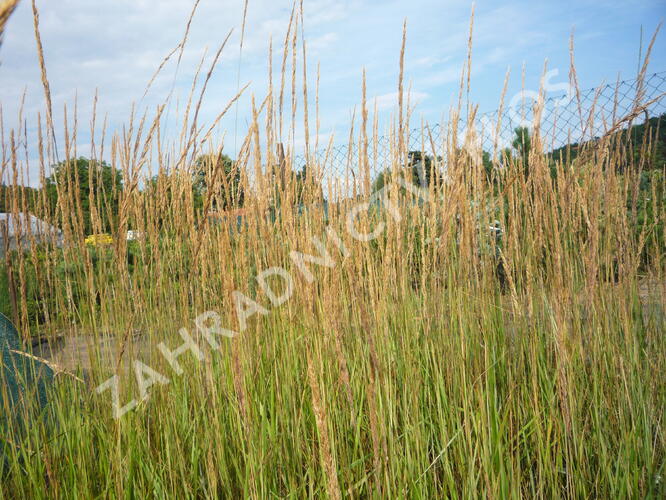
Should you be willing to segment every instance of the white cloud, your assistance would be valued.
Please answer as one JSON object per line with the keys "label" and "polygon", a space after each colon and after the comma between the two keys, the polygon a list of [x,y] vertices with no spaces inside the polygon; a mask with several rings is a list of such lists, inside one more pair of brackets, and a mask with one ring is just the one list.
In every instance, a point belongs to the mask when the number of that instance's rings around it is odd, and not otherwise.
{"label": "white cloud", "polygon": [[[397,109],[399,93],[397,92],[393,92],[373,97],[375,98],[370,99],[369,106],[372,107],[376,102],[377,110],[380,111],[395,108]],[[409,102],[410,107],[417,105],[429,97],[429,94],[422,92],[412,91],[404,94],[404,101],[405,105]]]}
{"label": "white cloud", "polygon": [[437,65],[445,63],[451,60],[452,56],[441,57],[433,55],[427,55],[416,59],[408,63],[408,66],[414,68],[424,67],[427,68],[432,68]]}
{"label": "white cloud", "polygon": [[315,55],[319,53],[323,50],[330,47],[339,40],[339,36],[335,32],[329,32],[305,42],[307,47],[309,55]]}

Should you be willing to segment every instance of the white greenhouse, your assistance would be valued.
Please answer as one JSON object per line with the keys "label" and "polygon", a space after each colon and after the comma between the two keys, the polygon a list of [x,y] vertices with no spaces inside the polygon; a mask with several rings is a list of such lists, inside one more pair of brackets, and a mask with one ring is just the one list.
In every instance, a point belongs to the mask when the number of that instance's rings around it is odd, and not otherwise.
{"label": "white greenhouse", "polygon": [[42,220],[30,214],[22,213],[17,214],[7,213],[0,213],[0,255],[4,256],[6,251],[21,249],[26,250],[30,248],[32,241],[36,244],[50,243],[60,247],[63,240],[62,231]]}

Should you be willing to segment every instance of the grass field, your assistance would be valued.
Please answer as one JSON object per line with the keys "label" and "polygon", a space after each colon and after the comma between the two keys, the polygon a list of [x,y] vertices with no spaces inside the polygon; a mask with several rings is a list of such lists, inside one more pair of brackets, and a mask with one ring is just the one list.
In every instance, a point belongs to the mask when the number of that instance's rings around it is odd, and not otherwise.
{"label": "grass field", "polygon": [[[235,163],[244,193],[242,224],[213,220],[209,214],[223,205],[215,193],[228,192],[229,175],[219,163],[209,165],[208,187],[199,206],[193,196],[192,162],[201,152],[220,153],[224,144],[213,143],[196,119],[197,98],[182,121],[182,137],[172,145],[160,142],[160,113],[127,126],[127,136],[106,139],[104,157],[122,171],[123,187],[116,194],[93,188],[83,201],[76,181],[57,185],[57,204],[50,204],[46,185],[36,191],[31,212],[63,229],[64,248],[37,245],[6,260],[14,281],[15,321],[25,335],[61,332],[71,327],[92,336],[114,331],[122,341],[115,364],[101,363],[79,380],[66,373],[57,376],[47,408],[25,410],[26,431],[9,423],[0,497],[110,498],[367,497],[426,498],[465,497],[664,498],[665,487],[666,332],[665,166],[651,163],[652,135],[637,145],[622,134],[628,120],[620,119],[611,133],[577,152],[575,160],[549,158],[536,129],[523,156],[507,155],[489,173],[481,160],[482,150],[450,133],[435,167],[445,172],[419,193],[397,184],[404,171],[409,114],[403,95],[401,55],[398,114],[392,132],[391,178],[379,203],[370,201],[369,182],[359,184],[357,198],[344,198],[316,183],[324,165],[310,165],[305,179],[286,174],[281,184],[266,166],[281,165],[276,144],[287,143],[286,169],[292,159],[282,126],[298,118],[288,102],[316,89],[298,88],[288,62],[299,48],[295,27],[283,50],[283,79],[257,100],[256,111]],[[15,213],[27,211],[28,198],[18,186],[24,173],[19,131],[4,136],[3,177],[12,179],[7,200]],[[369,179],[369,152],[378,138],[365,100],[355,131],[362,145],[360,179]],[[50,112],[45,112],[38,149],[46,177],[52,154]],[[110,245],[85,244],[84,205],[89,207],[93,233],[111,233]],[[154,347],[150,360],[134,356],[128,339],[139,331]],[[197,346],[170,361],[160,349],[173,351],[183,343],[181,327]],[[114,419],[113,389],[117,386],[120,406],[134,400],[137,407]],[[61,145],[60,157],[72,158],[74,143]],[[469,109],[463,100],[453,115],[467,119]],[[499,240],[487,227],[497,219],[503,232]],[[126,230],[136,230],[142,237],[127,243]],[[315,128],[319,118],[308,115],[298,117]],[[144,178],[149,167],[157,177],[152,185]],[[298,214],[296,201],[312,208]],[[636,117],[645,103],[636,102]]]}

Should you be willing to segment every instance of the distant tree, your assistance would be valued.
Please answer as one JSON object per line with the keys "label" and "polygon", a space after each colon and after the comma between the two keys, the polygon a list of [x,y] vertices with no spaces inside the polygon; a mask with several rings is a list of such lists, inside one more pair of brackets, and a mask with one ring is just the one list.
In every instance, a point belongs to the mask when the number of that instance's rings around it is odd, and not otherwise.
{"label": "distant tree", "polygon": [[[648,119],[627,129],[620,130],[614,133],[614,140],[626,148],[628,153],[624,158],[623,162],[615,162],[614,166],[620,171],[628,167],[628,163],[632,161],[636,165],[642,161],[642,170],[663,169],[666,165],[666,113]],[[553,150],[549,156],[553,164],[558,163],[571,164],[581,153],[584,149],[594,147],[599,139],[592,139],[581,143],[567,144]],[[644,142],[649,146],[649,151],[642,151]]]}
{"label": "distant tree", "polygon": [[302,204],[310,198],[323,198],[323,190],[321,184],[309,173],[306,165],[303,165],[300,171],[296,172],[294,177],[295,187],[295,203],[298,205]]}
{"label": "distant tree", "polygon": [[277,165],[269,169],[269,180],[271,187],[270,196],[272,209],[276,209],[289,200],[293,207],[305,204],[312,201],[323,200],[324,197],[322,185],[308,169],[307,165],[303,165],[299,171],[282,171],[282,167]]}
{"label": "distant tree", "polygon": [[377,192],[384,188],[390,181],[390,169],[383,169],[377,176],[373,182],[372,189],[372,193]]}
{"label": "distant tree", "polygon": [[[243,206],[245,199],[244,187],[242,186],[240,169],[232,159],[225,154],[203,154],[196,159],[193,177],[193,187],[195,194],[195,206],[204,203],[209,194],[211,195],[211,208],[215,210],[226,210]],[[208,193],[211,188],[215,190],[212,194]]]}
{"label": "distant tree", "polygon": [[482,153],[482,162],[486,176],[487,181],[492,183],[493,177],[493,172],[494,166],[491,158],[490,153],[484,150]]}
{"label": "distant tree", "polygon": [[[110,231],[112,223],[118,212],[118,205],[120,194],[123,188],[121,171],[106,163],[79,157],[80,158],[63,161],[52,167],[53,172],[46,180],[46,192],[52,213],[56,213],[56,207],[60,206],[62,210],[66,210],[70,213],[62,213],[63,217],[68,217],[72,214],[76,214],[80,205],[83,221],[83,229],[86,234],[93,233],[93,209],[99,222],[101,231],[106,232]],[[90,207],[91,193],[94,203],[94,207]],[[59,199],[62,195],[66,199]]]}
{"label": "distant tree", "polygon": [[155,224],[157,228],[171,230],[189,219],[189,210],[193,208],[195,217],[203,205],[202,197],[191,183],[192,179],[188,174],[181,170],[171,170],[161,169],[158,173],[147,180],[142,190],[142,199],[146,212],[146,220],[148,224]]}
{"label": "distant tree", "polygon": [[518,127],[513,130],[515,135],[512,143],[512,147],[516,152],[521,165],[522,165],[524,175],[527,179],[529,175],[529,154],[531,150],[531,140],[529,128],[525,127]]}
{"label": "distant tree", "polygon": [[412,182],[423,187],[427,187],[439,180],[439,173],[435,167],[435,162],[433,156],[425,154],[420,151],[410,151],[408,154],[408,162],[406,168],[412,171],[411,172]]}
{"label": "distant tree", "polygon": [[26,211],[32,213],[34,212],[38,204],[39,190],[28,186],[12,186],[2,184],[0,187],[0,213],[12,212],[14,208],[13,200],[16,199],[19,211]]}
{"label": "distant tree", "polygon": [[[435,166],[435,160],[433,156],[425,154],[420,151],[410,151],[408,154],[407,163],[401,168],[399,173],[406,176],[406,180],[411,183],[421,187],[428,187],[433,183],[441,181],[441,175]],[[373,183],[372,189],[373,193],[380,190],[390,182],[391,175],[392,173],[390,169],[386,169],[378,174]]]}

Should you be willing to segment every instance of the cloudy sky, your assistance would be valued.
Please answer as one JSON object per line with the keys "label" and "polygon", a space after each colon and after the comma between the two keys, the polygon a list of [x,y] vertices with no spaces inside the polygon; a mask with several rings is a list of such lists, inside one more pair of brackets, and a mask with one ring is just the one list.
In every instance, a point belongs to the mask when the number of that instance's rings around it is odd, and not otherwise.
{"label": "cloudy sky", "polygon": [[[246,127],[251,94],[260,102],[266,92],[269,40],[275,45],[274,68],[278,73],[282,46],[291,9],[291,0],[249,0],[244,48],[239,61],[239,45],[243,0],[201,0],[177,75],[174,59],[165,68],[146,99],[140,100],[147,83],[162,59],[180,42],[194,0],[38,0],[43,44],[56,119],[60,121],[65,103],[70,108],[77,96],[80,122],[87,125],[94,92],[99,94],[98,111],[108,116],[109,130],[119,130],[126,122],[133,102],[141,109],[152,109],[174,89],[172,116],[188,95],[197,64],[207,50],[208,61],[232,27],[234,31],[211,80],[200,118],[211,121],[237,91],[239,67],[241,86],[250,81],[248,92],[237,106],[238,133]],[[322,133],[336,132],[336,137],[345,137],[353,109],[360,102],[362,69],[367,71],[368,96],[375,99],[384,116],[390,116],[395,104],[402,25],[406,18],[408,27],[405,74],[417,106],[414,117],[436,122],[455,100],[461,68],[465,60],[471,1],[449,0],[304,0],[304,31],[308,46],[309,85],[314,90],[316,64],[320,64],[320,112]],[[560,72],[552,81],[567,82],[569,59],[569,35],[575,33],[578,79],[583,88],[636,76],[641,26],[647,39],[666,15],[665,0],[490,1],[477,0],[476,8],[471,98],[483,112],[497,108],[505,73],[511,69],[509,96],[521,89],[521,70],[525,67],[525,87],[537,89],[544,62]],[[15,125],[19,101],[25,91],[25,116],[30,130],[43,103],[29,0],[23,0],[8,26],[0,53],[0,95],[6,127]],[[650,71],[666,71],[666,31],[657,39]],[[233,155],[236,117],[235,108],[221,124],[226,131],[226,150]],[[80,140],[85,150],[84,131]]]}

